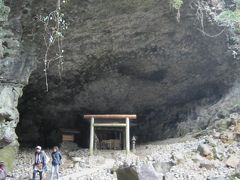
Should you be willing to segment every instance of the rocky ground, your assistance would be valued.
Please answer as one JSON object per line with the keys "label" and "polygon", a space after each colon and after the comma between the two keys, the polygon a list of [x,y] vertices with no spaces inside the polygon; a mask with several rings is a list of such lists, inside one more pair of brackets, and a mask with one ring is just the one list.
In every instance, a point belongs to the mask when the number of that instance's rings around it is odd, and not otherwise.
{"label": "rocky ground", "polygon": [[[224,121],[216,122],[216,129],[209,129],[196,134],[192,134],[181,138],[169,139],[164,141],[151,143],[138,146],[135,152],[126,156],[125,151],[96,151],[94,156],[88,157],[88,149],[79,149],[76,145],[68,143],[63,144],[61,149],[63,154],[63,164],[60,171],[62,179],[99,180],[115,180],[113,179],[130,180],[139,179],[143,180],[150,179],[155,180],[159,179],[172,180],[176,179],[203,180],[207,179],[212,180],[235,179],[240,179],[240,117],[238,113],[233,113]],[[17,158],[16,165],[13,175],[10,179],[30,179],[32,173],[33,153],[33,149],[22,149],[19,153]],[[50,157],[50,149],[45,151]],[[47,173],[47,180],[50,172]],[[50,170],[50,163],[49,165],[49,172]]]}

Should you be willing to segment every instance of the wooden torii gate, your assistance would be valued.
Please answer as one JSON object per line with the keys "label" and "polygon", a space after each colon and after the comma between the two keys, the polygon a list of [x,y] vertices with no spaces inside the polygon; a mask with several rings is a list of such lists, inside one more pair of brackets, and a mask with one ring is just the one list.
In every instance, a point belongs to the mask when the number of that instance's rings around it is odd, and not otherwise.
{"label": "wooden torii gate", "polygon": [[[90,126],[90,146],[89,144],[90,155],[93,155],[94,137],[94,128],[97,127],[125,127],[126,137],[125,135],[126,141],[125,139],[126,146],[125,144],[126,150],[126,152],[129,153],[130,151],[130,120],[136,119],[137,117],[136,115],[130,114],[103,114],[101,115],[84,115],[84,119],[90,120],[91,121]],[[118,120],[121,122],[117,122],[101,123],[95,123],[95,119],[107,119]],[[124,121],[122,123],[122,120],[126,120]]]}

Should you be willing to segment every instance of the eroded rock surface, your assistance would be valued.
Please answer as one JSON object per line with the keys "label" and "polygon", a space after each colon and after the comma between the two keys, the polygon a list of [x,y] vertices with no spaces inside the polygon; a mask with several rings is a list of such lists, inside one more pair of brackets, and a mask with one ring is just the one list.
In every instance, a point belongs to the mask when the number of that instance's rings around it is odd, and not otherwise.
{"label": "eroded rock surface", "polygon": [[[11,21],[19,22],[19,18],[15,17],[20,14],[15,14],[15,16],[11,16],[8,22],[8,15],[11,9],[3,4],[2,0],[0,0],[0,60],[0,160],[4,162],[7,167],[8,172],[12,170],[12,167],[19,144],[18,145],[17,136],[15,130],[19,121],[19,114],[17,108],[18,104],[18,100],[22,95],[22,88],[27,84],[30,73],[32,70],[34,61],[29,60],[29,58],[24,58],[21,54],[21,48],[19,40],[20,40],[21,34],[20,32],[16,33],[13,33],[12,28],[13,23]],[[21,23],[17,23],[19,24],[13,24],[19,29],[21,29]]]}
{"label": "eroded rock surface", "polygon": [[[137,125],[135,135],[139,136],[139,141],[144,141],[182,135],[188,132],[188,128],[182,128],[183,131],[177,129],[177,124],[188,119],[196,119],[196,111],[199,105],[208,105],[217,101],[226,94],[237,78],[239,64],[228,49],[227,34],[225,32],[215,38],[206,37],[198,30],[199,24],[196,20],[196,11],[190,8],[187,1],[181,11],[181,21],[177,24],[176,13],[169,8],[169,4],[164,1],[147,0],[121,1],[84,1],[72,0],[62,7],[66,20],[70,24],[69,29],[65,32],[64,49],[65,62],[61,81],[58,77],[57,63],[50,66],[49,75],[49,92],[45,93],[45,83],[43,69],[41,65],[33,74],[24,92],[24,96],[20,104],[21,120],[18,130],[19,137],[22,143],[35,143],[39,141],[45,145],[57,143],[49,140],[44,134],[54,136],[59,127],[65,127],[72,128],[79,127],[82,133],[82,144],[87,144],[88,130],[87,122],[82,122],[82,115],[88,113],[133,113],[138,115]],[[34,29],[33,39],[30,32],[25,31],[25,40],[32,38],[35,50],[38,54],[37,59],[41,60],[44,54],[44,44],[41,35],[37,35],[40,31],[41,27],[33,28],[33,24],[27,23],[25,29]],[[56,1],[32,1],[30,17],[34,17],[34,15],[47,13],[54,9]],[[222,30],[215,25],[204,21],[206,33],[213,34]],[[206,128],[208,124],[208,118],[200,118],[195,124],[194,128]],[[24,44],[29,47],[29,42]]]}

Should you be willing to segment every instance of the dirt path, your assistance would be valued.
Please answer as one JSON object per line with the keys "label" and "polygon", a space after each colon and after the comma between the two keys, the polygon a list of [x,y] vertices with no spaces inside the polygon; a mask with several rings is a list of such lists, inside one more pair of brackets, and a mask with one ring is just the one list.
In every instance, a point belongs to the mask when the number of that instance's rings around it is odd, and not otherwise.
{"label": "dirt path", "polygon": [[95,174],[105,169],[111,169],[114,164],[114,160],[112,159],[106,159],[105,163],[101,165],[97,166],[93,168],[87,168],[83,169],[76,173],[71,174],[66,176],[61,177],[61,180],[82,180],[84,178],[90,177]]}

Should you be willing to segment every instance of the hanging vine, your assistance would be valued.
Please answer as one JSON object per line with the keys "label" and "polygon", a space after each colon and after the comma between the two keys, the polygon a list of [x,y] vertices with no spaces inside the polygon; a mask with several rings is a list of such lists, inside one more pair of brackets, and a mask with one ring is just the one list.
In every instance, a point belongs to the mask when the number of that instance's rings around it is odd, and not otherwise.
{"label": "hanging vine", "polygon": [[210,34],[206,32],[204,24],[206,20],[205,16],[206,17],[210,18],[207,20],[212,23],[214,21],[216,21],[216,10],[214,10],[210,8],[209,3],[203,0],[192,0],[192,2],[190,4],[190,8],[196,11],[196,13],[195,15],[200,27],[196,29],[199,31],[205,36],[213,38],[220,36],[226,29],[224,28],[219,32],[212,34]]}

